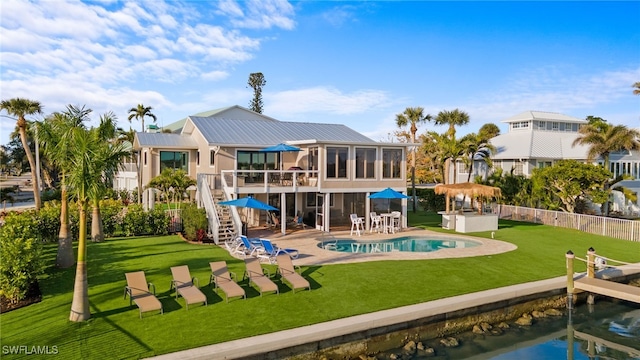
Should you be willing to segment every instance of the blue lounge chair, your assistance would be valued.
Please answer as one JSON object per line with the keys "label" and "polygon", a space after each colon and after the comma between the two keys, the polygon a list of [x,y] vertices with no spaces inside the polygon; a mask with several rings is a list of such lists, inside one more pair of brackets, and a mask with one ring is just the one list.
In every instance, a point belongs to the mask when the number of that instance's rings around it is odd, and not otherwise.
{"label": "blue lounge chair", "polygon": [[260,240],[261,239],[250,239],[243,235],[241,235],[240,238],[244,246],[243,254],[246,258],[246,255],[254,256],[258,256],[260,254],[265,250]]}
{"label": "blue lounge chair", "polygon": [[297,249],[287,248],[280,248],[274,245],[270,240],[266,239],[260,239],[262,246],[264,250],[257,254],[257,258],[267,260],[274,265],[276,262],[276,256],[283,253],[287,254],[294,259],[298,257],[299,253]]}

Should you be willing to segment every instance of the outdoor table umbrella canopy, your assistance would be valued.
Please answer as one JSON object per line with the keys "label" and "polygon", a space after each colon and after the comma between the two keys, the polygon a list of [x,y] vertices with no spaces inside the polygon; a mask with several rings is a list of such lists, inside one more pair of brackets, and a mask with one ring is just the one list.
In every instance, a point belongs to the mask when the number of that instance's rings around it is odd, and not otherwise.
{"label": "outdoor table umbrella canopy", "polygon": [[282,143],[276,145],[267,147],[259,150],[261,152],[267,152],[280,153],[280,161],[279,168],[281,171],[283,167],[282,160],[282,153],[285,152],[297,152],[301,150],[301,149],[295,146],[290,145]]}
{"label": "outdoor table umbrella canopy", "polygon": [[[280,210],[272,206],[262,202],[250,196],[246,197],[232,200],[224,201],[218,203],[219,205],[234,206],[244,208],[249,208],[268,211]],[[246,220],[246,213],[245,218]]]}
{"label": "outdoor table umbrella canopy", "polygon": [[369,196],[370,199],[389,199],[388,210],[389,212],[390,210],[390,200],[393,199],[406,199],[410,197],[406,195],[392,189],[392,188],[389,187],[379,192],[374,193],[370,195]]}

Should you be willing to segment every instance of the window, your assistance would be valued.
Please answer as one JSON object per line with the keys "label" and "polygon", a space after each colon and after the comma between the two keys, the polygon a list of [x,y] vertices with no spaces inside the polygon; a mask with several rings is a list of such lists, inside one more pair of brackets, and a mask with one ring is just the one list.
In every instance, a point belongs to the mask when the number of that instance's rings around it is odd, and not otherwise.
{"label": "window", "polygon": [[363,179],[370,179],[375,178],[375,173],[374,169],[376,154],[376,149],[372,148],[356,148],[356,178]]}
{"label": "window", "polygon": [[200,153],[199,149],[196,153],[196,165],[199,166],[200,164]]}
{"label": "window", "polygon": [[383,178],[401,178],[402,154],[402,149],[383,149]]}
{"label": "window", "polygon": [[215,164],[215,150],[210,150],[210,166],[214,166]]}
{"label": "window", "polygon": [[182,151],[178,151],[174,152],[170,151],[160,151],[160,172],[166,168],[173,169],[181,169],[188,173],[188,152]]}
{"label": "window", "polygon": [[279,160],[279,153],[275,153],[254,151],[237,151],[237,170],[249,170],[240,175],[246,176],[244,181],[248,183],[263,182],[264,180],[264,170],[274,170],[278,168]]}
{"label": "window", "polygon": [[[317,171],[318,169],[318,149],[317,147],[316,147],[309,148],[308,162],[307,166],[307,170],[313,171]],[[315,173],[309,173],[309,178],[313,177],[313,178],[317,177],[317,172],[313,172]]]}
{"label": "window", "polygon": [[[306,207],[315,207],[316,205],[316,199],[318,199],[319,200],[318,205],[320,208],[323,204],[323,197],[316,197],[317,193],[313,193],[309,192],[306,196]],[[334,207],[334,193],[330,193],[330,207]]]}
{"label": "window", "polygon": [[538,129],[543,130],[547,129],[546,128],[546,122],[544,121],[539,121],[538,124]]}
{"label": "window", "polygon": [[327,178],[347,178],[347,168],[348,148],[344,147],[327,147],[327,160],[326,162]]}
{"label": "window", "polygon": [[516,122],[512,123],[512,129],[524,128],[528,128],[529,127],[529,123],[528,121],[524,121],[522,122]]}
{"label": "window", "polygon": [[559,123],[557,122],[552,122],[552,131],[559,131]]}
{"label": "window", "polygon": [[468,168],[466,164],[462,162],[458,162],[457,164],[458,168],[457,172],[460,174],[464,174],[468,173]]}
{"label": "window", "polygon": [[146,167],[147,163],[147,153],[145,150],[144,155],[144,164]]}
{"label": "window", "polygon": [[550,161],[539,161],[541,160],[537,161],[538,168],[552,167],[552,162]]}
{"label": "window", "polygon": [[514,165],[514,169],[513,174],[516,175],[523,175],[523,162],[516,162]]}

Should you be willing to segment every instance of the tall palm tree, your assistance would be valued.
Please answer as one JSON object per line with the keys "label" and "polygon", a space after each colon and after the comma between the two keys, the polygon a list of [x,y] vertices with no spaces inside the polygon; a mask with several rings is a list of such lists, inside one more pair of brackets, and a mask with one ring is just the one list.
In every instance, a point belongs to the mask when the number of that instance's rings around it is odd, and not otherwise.
{"label": "tall palm tree", "polygon": [[66,182],[77,201],[79,212],[78,254],[73,297],[70,315],[70,321],[84,321],[90,318],[90,313],[88,297],[87,266],[87,211],[92,199],[96,198],[104,185],[105,179],[116,171],[119,161],[120,154],[117,147],[112,146],[109,142],[103,140],[100,128],[85,129],[81,127],[77,127],[71,130],[71,138],[74,144],[69,161],[70,167]]}
{"label": "tall palm tree", "polygon": [[468,173],[467,182],[470,182],[475,160],[481,160],[486,162],[489,167],[491,166],[491,155],[496,149],[482,133],[470,133],[461,138],[461,142],[463,143],[464,155],[462,158],[463,162],[467,165]]}
{"label": "tall palm tree", "polygon": [[21,142],[30,165],[33,193],[36,210],[40,210],[41,204],[39,180],[37,176],[37,171],[35,161],[28,144],[27,139],[27,133],[28,123],[25,117],[26,115],[42,114],[42,107],[39,102],[22,98],[13,98],[8,100],[2,100],[0,103],[0,110],[5,110],[9,115],[17,117],[16,125],[17,125],[19,131]]}
{"label": "tall palm tree", "polygon": [[[589,146],[587,153],[587,160],[593,161],[600,156],[603,160],[603,165],[605,169],[610,170],[610,153],[621,150],[636,150],[640,149],[640,132],[634,129],[630,129],[623,125],[613,125],[609,124],[605,121],[591,121],[590,123],[581,127],[578,132],[578,136],[574,141],[572,145],[585,145]],[[603,212],[607,217],[609,213],[608,202],[603,203]],[[609,191],[611,183],[606,181],[605,186],[605,191]]]}
{"label": "tall palm tree", "polygon": [[396,114],[396,125],[401,128],[409,124],[410,124],[411,142],[414,144],[412,152],[411,169],[412,197],[412,202],[413,212],[416,213],[416,200],[415,181],[416,159],[416,149],[415,142],[417,130],[417,124],[426,122],[431,120],[432,116],[429,114],[424,115],[424,109],[421,107],[407,107],[403,113]]}
{"label": "tall palm tree", "polygon": [[[469,115],[465,112],[458,109],[454,109],[453,111],[449,111],[445,110],[438,113],[434,120],[436,125],[449,125],[449,128],[446,134],[452,141],[455,141],[455,132],[456,134],[455,126],[460,126],[465,125],[469,123]],[[452,161],[451,159],[448,159],[445,164],[444,175],[444,183],[446,184],[450,183],[449,178]],[[455,175],[454,177],[454,183],[455,181]],[[455,174],[455,168],[454,171]]]}
{"label": "tall palm tree", "polygon": [[[428,135],[432,142],[435,143],[436,154],[432,154],[438,163],[441,170],[443,179],[446,179],[446,171],[448,171],[447,163],[454,163],[464,155],[465,148],[464,143],[460,140],[452,139],[446,134],[440,134],[434,131],[430,131]],[[453,178],[456,179],[457,171],[454,166],[453,173]]]}
{"label": "tall palm tree", "polygon": [[71,136],[73,128],[80,127],[84,128],[84,122],[89,119],[90,110],[69,105],[64,113],[55,113],[43,122],[38,124],[39,141],[43,150],[43,154],[50,158],[54,165],[60,169],[62,182],[61,183],[61,201],[60,224],[58,248],[56,263],[57,267],[66,268],[72,266],[75,261],[72,243],[72,239],[69,233],[69,217],[68,206],[69,200],[68,191],[66,183],[66,175],[70,166],[69,162],[74,144]]}
{"label": "tall palm tree", "polygon": [[[157,117],[151,111],[153,107],[146,107],[142,104],[138,104],[137,107],[131,108],[129,111],[128,121],[131,122],[134,118],[141,121],[142,125],[142,133],[145,130],[144,125],[144,121],[145,117],[150,117],[155,124]],[[141,155],[139,152],[137,153],[138,159],[137,158],[138,165],[137,167],[138,171],[137,175],[138,185],[138,202],[140,205],[142,198],[142,180],[140,168],[141,168]]]}
{"label": "tall palm tree", "polygon": [[101,153],[100,155],[107,159],[103,165],[102,181],[97,183],[90,195],[90,199],[92,207],[91,241],[95,242],[100,242],[104,240],[103,222],[102,221],[99,203],[104,196],[109,185],[112,185],[112,181],[117,171],[122,165],[123,160],[130,156],[130,151],[126,150],[126,145],[116,140],[116,122],[117,118],[112,112],[108,112],[100,117],[100,123],[99,127],[95,129],[98,139],[103,145],[100,149]]}

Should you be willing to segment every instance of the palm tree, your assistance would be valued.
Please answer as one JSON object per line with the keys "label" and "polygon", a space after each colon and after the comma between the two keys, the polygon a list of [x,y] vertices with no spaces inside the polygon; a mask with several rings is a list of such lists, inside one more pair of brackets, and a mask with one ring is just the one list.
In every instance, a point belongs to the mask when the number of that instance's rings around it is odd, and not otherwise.
{"label": "palm tree", "polygon": [[99,141],[104,145],[100,149],[102,152],[101,156],[108,160],[103,167],[102,181],[98,183],[90,195],[92,210],[91,241],[96,242],[100,242],[104,240],[103,222],[102,221],[99,203],[104,196],[109,185],[112,185],[112,180],[115,174],[122,164],[122,160],[130,156],[130,152],[125,149],[126,144],[114,140],[116,136],[116,117],[111,111],[101,116],[99,127],[95,130]]}
{"label": "palm tree", "polygon": [[633,92],[634,95],[640,95],[640,82],[635,82],[633,86],[634,89]]}
{"label": "palm tree", "polygon": [[[153,107],[146,107],[142,104],[138,104],[137,107],[131,108],[129,111],[128,121],[131,122],[134,118],[141,121],[142,125],[142,133],[145,130],[144,125],[144,118],[148,117],[152,119],[155,124],[157,117],[151,111]],[[137,175],[138,185],[138,203],[141,204],[142,186],[142,181],[140,169],[141,165],[141,155],[138,151],[138,157],[137,161],[138,163],[137,167],[138,171]]]}
{"label": "palm tree", "polygon": [[9,115],[17,117],[16,125],[17,125],[19,131],[21,142],[30,165],[33,193],[35,205],[37,211],[40,209],[41,205],[39,180],[37,176],[37,171],[35,161],[28,144],[27,139],[27,131],[28,123],[25,118],[26,115],[42,114],[42,107],[39,102],[22,98],[13,98],[8,100],[2,100],[0,103],[0,110],[5,110]]}
{"label": "palm tree", "polygon": [[464,151],[464,155],[462,158],[463,162],[467,165],[468,173],[467,182],[470,182],[475,160],[481,160],[486,162],[489,167],[492,165],[491,155],[496,149],[483,134],[470,133],[461,138],[461,142],[463,143]]}
{"label": "palm tree", "polygon": [[[452,111],[446,111],[446,110],[439,112],[435,119],[435,125],[449,125],[449,128],[446,134],[452,141],[455,141],[455,126],[460,126],[468,124],[469,120],[469,116],[466,112],[456,109]],[[444,183],[447,184],[451,181],[449,181],[450,168],[452,163],[452,159],[448,159],[445,164],[444,175]],[[455,175],[454,177],[454,183],[455,181]],[[455,174],[455,168],[454,171]]]}
{"label": "palm tree", "polygon": [[60,169],[62,182],[61,185],[61,204],[59,237],[58,250],[56,260],[57,267],[66,268],[72,266],[75,262],[71,236],[69,235],[68,190],[66,184],[66,175],[70,167],[69,160],[74,145],[71,137],[72,131],[75,127],[80,127],[84,128],[84,122],[87,121],[91,110],[77,107],[69,105],[64,113],[55,113],[43,122],[38,124],[39,141],[43,150],[43,154],[50,158],[54,165]]}
{"label": "palm tree", "polygon": [[396,115],[396,125],[401,128],[409,124],[410,124],[411,142],[414,144],[412,152],[411,169],[412,197],[413,212],[416,213],[416,202],[415,179],[416,157],[416,150],[415,141],[417,130],[417,124],[432,120],[432,116],[429,114],[424,115],[424,109],[421,107],[414,107],[416,108],[407,107],[404,112]]}
{"label": "palm tree", "polygon": [[116,147],[103,139],[103,129],[95,128],[88,130],[81,127],[77,127],[71,130],[71,138],[74,144],[69,161],[70,167],[66,182],[77,201],[79,213],[78,255],[73,297],[70,315],[70,321],[84,321],[90,318],[90,313],[88,297],[87,266],[87,209],[91,204],[91,200],[96,198],[104,186],[105,180],[115,172],[119,163],[121,154]]}
{"label": "palm tree", "polygon": [[500,130],[498,126],[496,124],[492,123],[487,123],[480,127],[478,134],[482,136],[486,139],[490,139],[499,135],[500,135]]}
{"label": "palm tree", "polygon": [[[446,179],[446,171],[448,171],[447,163],[454,163],[464,155],[465,148],[464,143],[460,140],[451,139],[447,134],[440,134],[431,130],[428,134],[430,141],[435,144],[434,148],[437,149],[437,153],[432,154],[439,165],[443,179]],[[457,171],[454,166],[453,177],[455,180]]]}
{"label": "palm tree", "polygon": [[[572,145],[588,145],[587,160],[593,161],[600,156],[603,160],[603,165],[605,169],[610,170],[610,153],[621,150],[636,150],[640,149],[640,132],[634,129],[630,129],[623,125],[612,125],[603,120],[597,120],[583,126],[579,129],[578,136],[574,141]],[[603,206],[603,212],[607,217],[609,213],[608,200]],[[605,186],[605,191],[609,191],[611,183],[606,181]]]}

